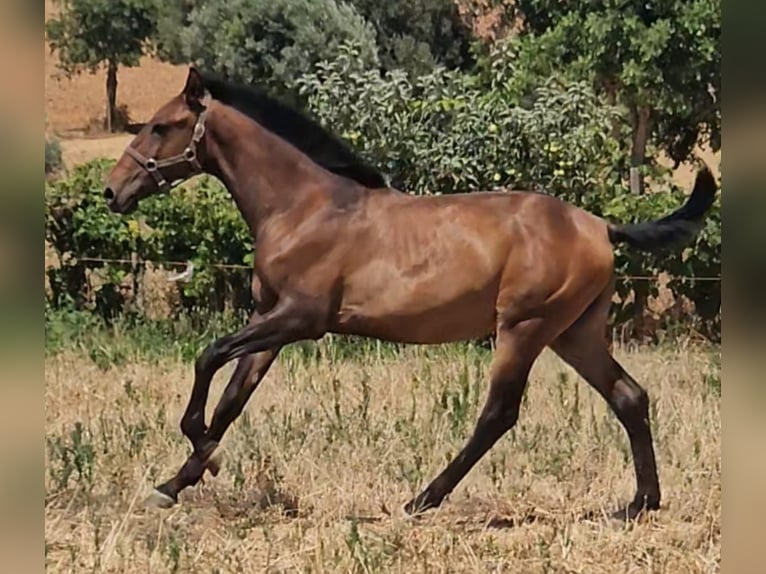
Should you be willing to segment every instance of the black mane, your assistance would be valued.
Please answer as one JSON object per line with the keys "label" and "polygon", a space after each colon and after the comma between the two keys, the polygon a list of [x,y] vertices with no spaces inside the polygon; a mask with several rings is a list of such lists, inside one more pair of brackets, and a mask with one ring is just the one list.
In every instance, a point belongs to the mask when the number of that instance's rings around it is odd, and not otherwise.
{"label": "black mane", "polygon": [[353,152],[342,140],[306,114],[256,88],[230,82],[209,73],[202,73],[203,83],[213,98],[240,111],[270,131],[284,139],[307,155],[315,162],[335,174],[352,179],[367,187],[374,188],[387,187],[387,183],[380,172]]}

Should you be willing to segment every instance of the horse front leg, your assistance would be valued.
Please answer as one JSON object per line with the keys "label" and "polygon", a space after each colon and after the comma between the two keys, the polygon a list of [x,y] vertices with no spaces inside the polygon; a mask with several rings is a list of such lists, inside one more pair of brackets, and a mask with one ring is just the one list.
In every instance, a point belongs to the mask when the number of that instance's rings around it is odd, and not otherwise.
{"label": "horse front leg", "polygon": [[[199,482],[225,430],[238,415],[282,346],[301,340],[320,337],[325,333],[315,315],[295,305],[283,304],[261,317],[254,315],[249,325],[235,334],[223,337],[210,344],[199,357],[195,365],[195,380],[189,407],[182,420],[182,430],[192,441],[194,451],[174,477],[158,486],[147,503],[165,508],[177,502],[179,491]],[[204,427],[204,409],[210,384],[215,373],[229,361],[241,357],[247,357],[239,365],[218,406],[209,430]],[[248,375],[253,373],[253,369],[261,374],[248,382]],[[248,355],[259,357],[250,363]],[[214,461],[211,470],[217,470]]]}
{"label": "horse front leg", "polygon": [[173,478],[155,489],[148,501],[149,505],[167,508],[176,503],[179,492],[190,486],[196,485],[202,478],[206,469],[216,477],[221,467],[215,453],[225,432],[242,411],[249,398],[262,381],[279,352],[280,347],[259,353],[242,357],[239,361],[237,367],[221,397],[214,413],[210,427],[200,442]]}

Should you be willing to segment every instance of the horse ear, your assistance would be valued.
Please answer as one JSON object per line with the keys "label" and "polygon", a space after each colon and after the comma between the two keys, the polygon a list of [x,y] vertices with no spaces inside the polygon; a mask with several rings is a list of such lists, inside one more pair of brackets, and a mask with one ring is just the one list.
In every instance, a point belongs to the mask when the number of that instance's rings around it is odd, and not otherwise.
{"label": "horse ear", "polygon": [[204,81],[201,74],[194,66],[190,67],[186,83],[182,93],[190,105],[199,105],[205,96],[205,92]]}

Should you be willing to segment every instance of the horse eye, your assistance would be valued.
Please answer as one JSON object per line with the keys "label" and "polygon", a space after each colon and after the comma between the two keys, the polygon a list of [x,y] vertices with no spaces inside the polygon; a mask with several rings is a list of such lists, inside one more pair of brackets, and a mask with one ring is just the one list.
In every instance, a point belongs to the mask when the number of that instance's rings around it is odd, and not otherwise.
{"label": "horse eye", "polygon": [[169,126],[166,124],[160,124],[158,123],[153,125],[151,130],[153,134],[160,136],[164,135],[167,131]]}

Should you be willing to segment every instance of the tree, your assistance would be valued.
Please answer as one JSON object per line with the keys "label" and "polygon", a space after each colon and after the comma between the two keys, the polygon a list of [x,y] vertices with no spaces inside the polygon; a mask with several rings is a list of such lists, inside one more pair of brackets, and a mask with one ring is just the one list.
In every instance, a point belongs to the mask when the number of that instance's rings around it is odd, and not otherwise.
{"label": "tree", "polygon": [[[212,29],[233,18],[255,31],[263,32],[263,25],[255,25],[250,20],[262,21],[271,16],[268,35],[278,35],[301,42],[305,32],[308,40],[317,24],[330,35],[318,38],[329,42],[329,46],[309,44],[304,46],[308,51],[306,55],[319,51],[322,59],[333,59],[337,53],[337,41],[333,31],[339,24],[342,31],[341,40],[355,40],[362,44],[374,41],[383,70],[404,69],[414,76],[429,72],[437,65],[453,68],[466,68],[474,63],[470,47],[472,37],[470,27],[465,21],[453,0],[389,0],[383,3],[376,0],[322,0],[311,2],[304,0],[278,1],[271,4],[256,0],[239,1],[230,6],[225,0],[166,0],[161,5],[161,14],[158,24],[158,50],[162,58],[175,63],[187,62],[193,53],[196,57],[206,49],[199,37],[200,29]],[[342,21],[349,21],[360,28],[356,35],[348,33],[354,30]],[[266,49],[264,59],[274,51],[264,42]],[[299,72],[309,71],[310,66],[302,66]],[[240,41],[242,37],[239,29],[234,36]],[[187,28],[186,32],[179,34],[179,30]],[[221,53],[223,47],[215,49]]]}
{"label": "tree", "polygon": [[190,24],[190,17],[195,8],[203,3],[201,0],[165,0],[158,5],[157,30],[155,40],[156,53],[159,58],[174,64],[187,64],[188,59],[184,52],[184,46],[181,31]]}
{"label": "tree", "polygon": [[640,0],[617,0],[555,2],[548,0],[517,0],[516,7],[523,17],[522,37],[518,43],[520,49],[518,68],[545,78],[555,69],[580,78],[587,78],[614,104],[621,104],[627,109],[631,136],[630,148],[631,190],[640,193],[643,189],[642,166],[646,163],[647,143],[652,141],[678,163],[687,159],[696,144],[707,141],[716,152],[720,147],[720,62],[721,8],[719,0],[670,0],[663,2]]}
{"label": "tree", "polygon": [[471,31],[461,18],[456,2],[452,0],[420,0],[416,2],[409,0],[348,0],[375,29],[381,64],[384,70],[403,69],[415,76],[430,72],[436,64],[451,68],[466,68],[474,62],[470,51]]}
{"label": "tree", "polygon": [[[295,79],[310,70],[320,60],[334,58],[343,42],[350,41],[361,47],[360,62],[367,66],[376,66],[378,62],[374,30],[351,5],[334,0],[214,0],[207,2],[186,2],[174,13],[183,17],[188,24],[180,32],[179,47],[169,55],[176,60],[194,61],[199,66],[238,81],[265,84],[275,92],[292,93]],[[172,42],[160,39],[160,43],[172,47]]]}
{"label": "tree", "polygon": [[155,32],[156,12],[156,0],[56,0],[61,6],[62,10],[59,16],[46,22],[46,34],[51,50],[58,53],[60,66],[70,77],[85,70],[95,74],[104,63],[107,70],[106,86],[107,102],[107,129],[112,132],[115,127],[117,88],[117,74],[119,66],[135,67],[149,45],[148,42]]}

